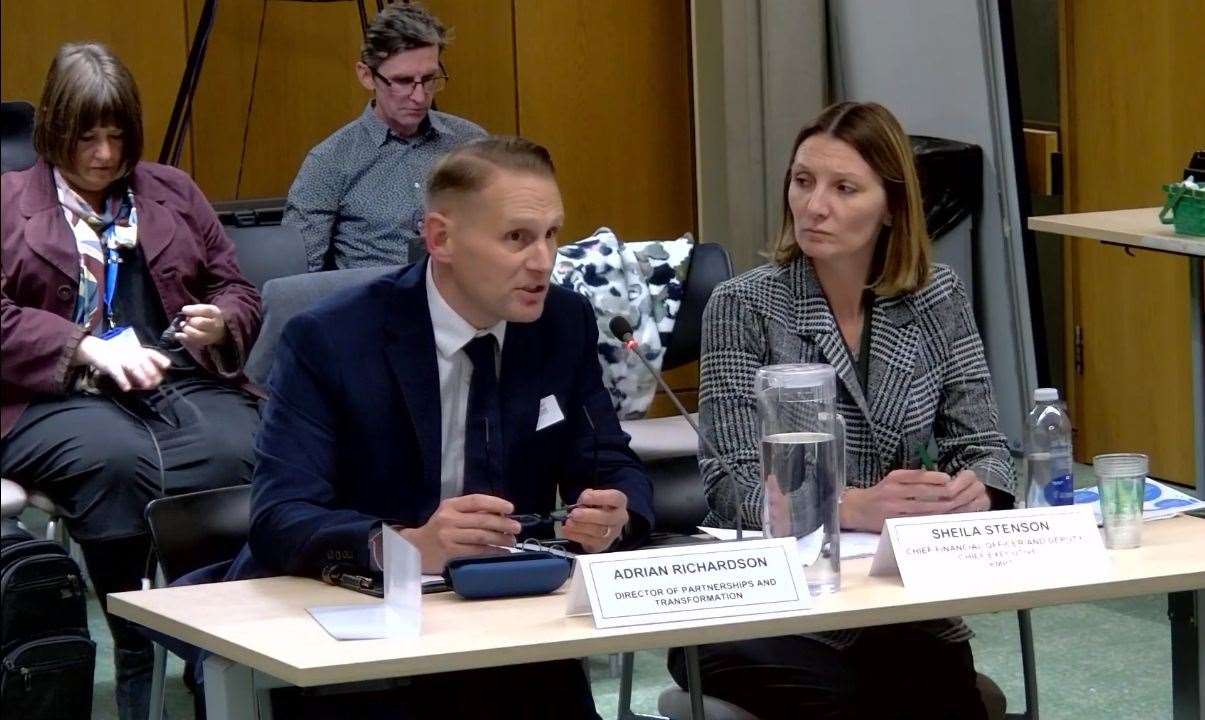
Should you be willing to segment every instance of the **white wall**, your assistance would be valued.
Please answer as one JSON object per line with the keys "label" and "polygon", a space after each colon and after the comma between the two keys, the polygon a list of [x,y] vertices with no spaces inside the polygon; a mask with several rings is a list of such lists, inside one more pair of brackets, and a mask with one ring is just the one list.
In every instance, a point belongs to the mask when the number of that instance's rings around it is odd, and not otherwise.
{"label": "white wall", "polygon": [[777,231],[781,220],[780,193],[792,141],[800,128],[826,105],[826,54],[823,0],[692,0],[695,99],[696,157],[700,241],[724,243],[731,253],[738,272],[765,262],[757,254],[766,248],[771,234]]}
{"label": "white wall", "polygon": [[974,283],[977,307],[1001,413],[1002,428],[1016,446],[1022,439],[1023,416],[1028,409],[1036,375],[1022,244],[1022,219],[1019,214],[998,25],[995,0],[910,0],[906,3],[881,0],[834,0],[830,4],[830,40],[833,44],[834,92],[839,98],[881,102],[893,111],[909,133],[940,136],[977,144],[984,149],[984,200],[979,226]]}

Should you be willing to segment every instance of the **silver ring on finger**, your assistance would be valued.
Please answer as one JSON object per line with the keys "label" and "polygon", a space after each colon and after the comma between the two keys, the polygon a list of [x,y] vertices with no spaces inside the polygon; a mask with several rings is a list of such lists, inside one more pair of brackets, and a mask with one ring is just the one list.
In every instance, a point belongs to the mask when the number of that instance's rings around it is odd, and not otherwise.
{"label": "silver ring on finger", "polygon": [[607,538],[610,536],[612,529],[610,526],[606,526],[603,533],[601,538]]}

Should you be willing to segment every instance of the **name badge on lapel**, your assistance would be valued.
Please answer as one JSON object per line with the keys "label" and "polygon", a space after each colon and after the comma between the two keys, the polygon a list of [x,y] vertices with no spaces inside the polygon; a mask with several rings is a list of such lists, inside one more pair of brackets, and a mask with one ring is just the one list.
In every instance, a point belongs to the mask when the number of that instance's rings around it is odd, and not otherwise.
{"label": "name badge on lapel", "polygon": [[537,432],[563,421],[564,417],[563,413],[556,399],[555,395],[550,395],[545,397],[540,401],[538,417],[536,427]]}

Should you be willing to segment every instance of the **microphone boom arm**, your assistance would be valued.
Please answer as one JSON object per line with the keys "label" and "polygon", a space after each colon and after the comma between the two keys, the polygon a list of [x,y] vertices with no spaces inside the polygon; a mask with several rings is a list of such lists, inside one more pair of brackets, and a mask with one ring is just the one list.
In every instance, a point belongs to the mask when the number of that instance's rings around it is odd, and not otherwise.
{"label": "microphone boom arm", "polygon": [[631,336],[631,331],[624,333],[629,337],[620,339],[624,344],[644,365],[653,376],[661,388],[670,399],[682,416],[689,424],[708,452],[712,454],[733,483],[738,495],[735,523],[736,537],[738,541],[743,539],[743,506],[745,498],[745,492],[739,486],[738,476],[702,432],[678,398],[665,382],[660,373],[655,370],[639,349],[638,344]]}

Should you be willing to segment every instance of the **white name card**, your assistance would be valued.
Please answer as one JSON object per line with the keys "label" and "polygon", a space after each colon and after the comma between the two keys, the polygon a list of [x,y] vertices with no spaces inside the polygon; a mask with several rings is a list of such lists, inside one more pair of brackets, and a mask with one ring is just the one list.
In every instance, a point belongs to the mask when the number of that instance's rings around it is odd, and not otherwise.
{"label": "white name card", "polygon": [[1046,508],[888,519],[870,570],[871,575],[899,574],[906,588],[920,590],[960,590],[979,591],[986,588],[1055,587],[1102,580],[1108,576],[1110,564],[1090,506],[1072,505]]}
{"label": "white name card", "polygon": [[809,609],[811,599],[794,538],[773,539],[679,546],[659,549],[578,556],[569,592],[567,615],[592,614],[596,627],[603,628]]}

